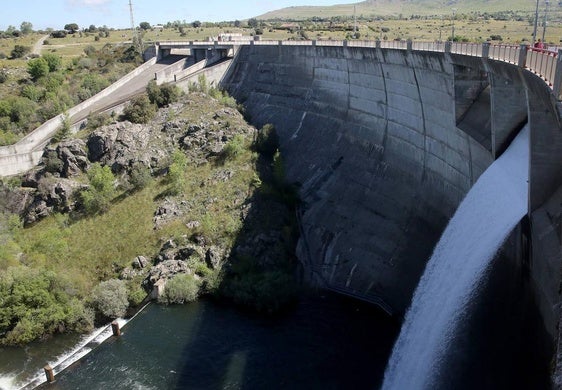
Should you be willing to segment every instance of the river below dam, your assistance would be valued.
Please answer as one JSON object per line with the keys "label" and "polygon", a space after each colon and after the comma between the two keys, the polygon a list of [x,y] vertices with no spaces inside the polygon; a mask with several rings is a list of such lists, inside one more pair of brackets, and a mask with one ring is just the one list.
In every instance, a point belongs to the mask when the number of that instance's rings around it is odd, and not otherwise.
{"label": "river below dam", "polygon": [[[56,375],[56,382],[40,386],[47,389],[256,389],[314,389],[377,388],[381,384],[386,363],[399,330],[399,323],[374,306],[352,299],[328,293],[305,295],[293,309],[282,315],[271,317],[245,313],[232,307],[204,299],[197,302],[181,306],[166,306],[151,304],[123,327],[123,335],[118,338],[111,337],[80,360]],[[46,357],[46,350],[55,339],[43,344],[42,354]]]}

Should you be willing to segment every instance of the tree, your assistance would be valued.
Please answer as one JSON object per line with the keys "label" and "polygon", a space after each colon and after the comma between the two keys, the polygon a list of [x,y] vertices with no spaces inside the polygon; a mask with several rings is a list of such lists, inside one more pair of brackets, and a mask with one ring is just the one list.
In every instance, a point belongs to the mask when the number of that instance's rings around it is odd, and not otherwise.
{"label": "tree", "polygon": [[234,22],[234,26],[238,28],[239,27],[241,26],[241,22],[239,20],[235,20]]}
{"label": "tree", "polygon": [[155,116],[156,112],[155,106],[151,103],[146,95],[142,95],[132,99],[129,105],[125,107],[123,113],[123,117],[133,123],[146,123],[152,119]]}
{"label": "tree", "polygon": [[110,318],[116,318],[124,316],[129,305],[127,289],[125,284],[122,280],[110,279],[110,280],[102,282],[92,290],[92,298],[94,306],[103,316]]}
{"label": "tree", "polygon": [[140,29],[145,30],[150,30],[151,28],[151,26],[149,22],[141,22],[139,25]]}
{"label": "tree", "polygon": [[247,23],[249,27],[254,28],[258,27],[259,23],[257,19],[255,18],[250,18]]}
{"label": "tree", "polygon": [[11,52],[11,57],[12,59],[21,58],[31,51],[31,49],[29,47],[21,45],[15,45],[13,50]]}
{"label": "tree", "polygon": [[111,201],[115,195],[115,189],[114,185],[115,177],[108,166],[102,166],[98,163],[94,163],[87,173],[90,183],[90,187],[81,193],[82,201],[86,211],[89,214],[95,214],[104,212],[108,210]]}
{"label": "tree", "polygon": [[33,27],[32,23],[23,21],[20,26],[21,33],[25,35],[33,32]]}
{"label": "tree", "polygon": [[88,31],[89,32],[91,33],[96,32],[97,29],[95,25],[93,25],[93,24],[89,26]]}
{"label": "tree", "polygon": [[159,107],[163,107],[175,102],[179,99],[180,93],[180,89],[175,85],[169,84],[165,84],[158,86],[154,80],[151,80],[147,86],[147,92],[150,102],[157,105]]}
{"label": "tree", "polygon": [[47,63],[49,68],[49,72],[54,72],[60,69],[62,65],[62,61],[61,57],[53,53],[47,53],[42,56],[43,58]]}
{"label": "tree", "polygon": [[51,271],[21,267],[10,267],[5,272],[0,271],[0,296],[2,296],[2,305],[0,305],[0,344],[7,345],[15,345],[27,343],[45,334],[54,333],[63,327],[69,330],[84,330],[93,328],[93,319],[91,315],[73,294],[74,286]]}
{"label": "tree", "polygon": [[52,38],[65,38],[67,34],[67,31],[65,30],[56,30],[58,31],[54,31],[50,34]]}
{"label": "tree", "polygon": [[68,31],[71,34],[73,34],[79,30],[79,28],[78,24],[74,23],[69,23],[64,26],[64,30]]}
{"label": "tree", "polygon": [[42,77],[49,73],[49,65],[47,61],[43,58],[36,58],[28,61],[28,72],[31,76],[33,80],[37,80]]}
{"label": "tree", "polygon": [[191,23],[193,28],[197,28],[201,27],[202,23],[198,20],[194,21]]}

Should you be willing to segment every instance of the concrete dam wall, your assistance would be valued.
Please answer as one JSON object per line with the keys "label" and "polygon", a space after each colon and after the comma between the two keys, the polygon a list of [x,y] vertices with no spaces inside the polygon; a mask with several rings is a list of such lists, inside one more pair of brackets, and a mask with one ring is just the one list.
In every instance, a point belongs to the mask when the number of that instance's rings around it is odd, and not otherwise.
{"label": "concrete dam wall", "polygon": [[[530,209],[531,229],[519,226],[508,241],[513,258],[520,258],[522,235],[525,241],[533,235],[531,274],[545,326],[553,337],[558,321],[558,285],[560,281],[560,203],[553,201],[562,182],[560,175],[562,139],[556,102],[544,81],[519,66],[481,58],[434,52],[351,47],[297,46],[241,46],[222,85],[245,106],[255,125],[274,124],[279,134],[288,179],[298,185],[303,203],[301,214],[302,235],[298,247],[298,254],[313,281],[338,291],[381,304],[393,312],[400,313],[406,309],[428,258],[447,222],[464,196],[481,174],[504,150],[523,125],[529,121],[532,135]],[[539,136],[539,128],[552,138],[545,140]],[[548,251],[547,259],[542,258],[538,251]],[[539,224],[544,235],[537,234]],[[536,222],[535,211],[542,221]]]}

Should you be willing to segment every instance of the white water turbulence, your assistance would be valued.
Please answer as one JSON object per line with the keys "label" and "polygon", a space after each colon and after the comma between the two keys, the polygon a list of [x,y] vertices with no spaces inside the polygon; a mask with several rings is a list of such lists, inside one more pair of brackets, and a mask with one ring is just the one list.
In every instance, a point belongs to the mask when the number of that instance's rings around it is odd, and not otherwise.
{"label": "white water turbulence", "polygon": [[528,211],[528,189],[529,133],[528,126],[524,127],[503,155],[482,174],[461,203],[438,242],[417,287],[386,369],[382,389],[387,390],[409,390],[438,388],[436,381],[448,346],[452,339],[459,320],[465,316],[466,309],[498,250],[516,225]]}
{"label": "white water turbulence", "polygon": [[[56,375],[71,365],[85,356],[96,347],[108,339],[112,336],[112,330],[111,325],[105,325],[95,330],[81,338],[80,342],[72,348],[54,359],[48,363],[53,369],[53,373]],[[0,377],[0,390],[33,389],[46,381],[44,370],[40,369],[29,378],[22,383],[16,383],[15,376]],[[129,320],[118,318],[117,321],[121,329]]]}

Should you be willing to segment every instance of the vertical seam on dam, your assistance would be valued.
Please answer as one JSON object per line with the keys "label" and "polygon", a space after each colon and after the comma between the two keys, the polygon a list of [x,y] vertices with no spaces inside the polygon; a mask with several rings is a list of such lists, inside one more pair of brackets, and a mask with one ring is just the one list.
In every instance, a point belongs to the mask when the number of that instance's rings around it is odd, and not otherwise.
{"label": "vertical seam on dam", "polygon": [[[381,72],[383,85],[384,87],[385,100],[384,111],[384,121],[385,125],[384,128],[384,132],[382,140],[382,153],[383,155],[386,148],[388,129],[388,95],[386,78],[382,61],[379,61],[379,67]],[[378,53],[381,54],[382,56],[382,53]]]}
{"label": "vertical seam on dam", "polygon": [[426,119],[425,114],[424,105],[420,89],[418,78],[416,72],[416,68],[412,65],[412,70],[416,86],[419,99],[422,119],[422,124],[424,143],[423,163],[422,166],[422,177],[421,182],[423,183],[425,181],[426,173],[426,160],[427,160],[426,156],[428,151],[427,144],[427,140]]}

